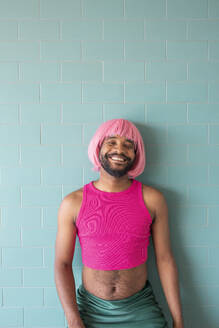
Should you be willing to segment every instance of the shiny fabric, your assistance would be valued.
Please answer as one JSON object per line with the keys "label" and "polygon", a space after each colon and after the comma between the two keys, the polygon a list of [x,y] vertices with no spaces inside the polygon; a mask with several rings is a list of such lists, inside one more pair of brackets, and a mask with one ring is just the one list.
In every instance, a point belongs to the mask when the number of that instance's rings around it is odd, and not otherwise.
{"label": "shiny fabric", "polygon": [[168,328],[167,322],[155,298],[150,282],[147,280],[144,288],[131,296],[120,300],[104,300],[92,294],[86,290],[82,283],[76,291],[76,297],[80,316],[86,328]]}

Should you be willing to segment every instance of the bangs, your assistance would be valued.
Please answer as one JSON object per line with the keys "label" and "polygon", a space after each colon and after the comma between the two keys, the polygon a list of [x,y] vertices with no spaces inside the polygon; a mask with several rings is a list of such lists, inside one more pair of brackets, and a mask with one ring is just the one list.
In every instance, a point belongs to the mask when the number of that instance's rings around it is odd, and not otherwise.
{"label": "bangs", "polygon": [[107,126],[105,128],[104,138],[100,140],[102,145],[102,143],[106,137],[111,137],[117,135],[122,136],[120,137],[125,137],[130,140],[134,142],[135,148],[136,150],[137,146],[137,142],[136,133],[134,133],[134,131],[133,127],[128,120],[116,120],[116,122],[113,122]]}
{"label": "bangs", "polygon": [[90,142],[88,148],[88,156],[90,160],[94,165],[93,170],[95,171],[99,171],[101,166],[99,159],[99,152],[102,144],[105,138],[117,135],[124,137],[133,141],[134,142],[136,157],[135,163],[132,169],[128,173],[128,177],[133,178],[141,174],[144,170],[145,164],[146,162],[144,145],[143,140],[139,131],[135,125],[131,122],[127,120],[123,119],[112,119],[101,124],[95,133]]}

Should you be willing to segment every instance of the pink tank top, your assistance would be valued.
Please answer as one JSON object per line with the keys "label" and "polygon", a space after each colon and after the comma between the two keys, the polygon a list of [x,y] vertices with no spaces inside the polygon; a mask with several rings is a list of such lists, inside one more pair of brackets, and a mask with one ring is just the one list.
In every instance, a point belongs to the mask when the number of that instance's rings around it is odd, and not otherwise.
{"label": "pink tank top", "polygon": [[84,186],[83,191],[83,198],[82,203],[76,223],[77,232],[82,252],[82,261],[85,266],[98,270],[118,270],[132,268],[144,263],[147,259],[147,249],[149,244],[150,228],[152,221],[150,214],[143,200],[142,187],[142,183],[132,178],[132,183],[129,188],[120,192],[107,192],[99,190],[94,186],[92,181]]}

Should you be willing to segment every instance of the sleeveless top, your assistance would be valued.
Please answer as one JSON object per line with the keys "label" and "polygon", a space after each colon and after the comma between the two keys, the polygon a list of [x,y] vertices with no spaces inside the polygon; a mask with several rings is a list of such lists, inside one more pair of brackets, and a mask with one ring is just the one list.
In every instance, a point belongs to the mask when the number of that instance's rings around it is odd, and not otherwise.
{"label": "sleeveless top", "polygon": [[85,266],[98,270],[116,270],[127,269],[138,266],[147,260],[147,249],[149,244],[150,228],[152,219],[143,199],[142,188],[142,183],[135,179],[131,179],[132,183],[127,189],[119,192],[107,192],[99,190],[93,185],[93,181],[83,186],[83,197],[82,204],[76,222],[77,233],[81,247],[82,257],[82,261]]}

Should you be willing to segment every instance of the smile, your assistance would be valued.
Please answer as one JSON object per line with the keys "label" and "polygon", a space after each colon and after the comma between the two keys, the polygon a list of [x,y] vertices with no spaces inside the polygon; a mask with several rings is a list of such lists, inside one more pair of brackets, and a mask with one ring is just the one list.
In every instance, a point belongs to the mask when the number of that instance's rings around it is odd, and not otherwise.
{"label": "smile", "polygon": [[122,160],[118,159],[109,157],[109,160],[115,163],[123,164],[127,162],[126,160],[120,159]]}

